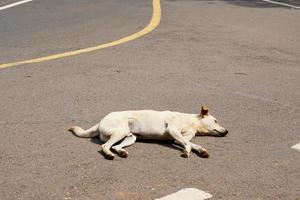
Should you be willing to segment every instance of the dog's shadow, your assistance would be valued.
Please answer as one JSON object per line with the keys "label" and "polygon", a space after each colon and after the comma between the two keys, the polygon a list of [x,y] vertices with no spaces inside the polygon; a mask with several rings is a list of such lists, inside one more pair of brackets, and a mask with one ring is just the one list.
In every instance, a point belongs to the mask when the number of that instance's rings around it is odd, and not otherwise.
{"label": "dog's shadow", "polygon": [[[138,144],[139,143],[150,144],[157,144],[162,146],[165,147],[171,148],[177,150],[182,151],[183,147],[179,145],[174,142],[166,141],[162,140],[158,141],[156,140],[152,140],[146,139],[148,140],[141,139],[137,139]],[[94,137],[96,138],[90,138],[90,141],[95,144],[100,145],[104,144],[105,143],[101,141],[99,137]],[[105,158],[106,158],[105,153],[104,155],[103,151],[99,150],[98,152]],[[121,141],[115,144],[116,145],[122,142],[124,140],[121,140]]]}
{"label": "dog's shadow", "polygon": [[99,137],[94,137],[96,138],[90,138],[90,141],[95,144],[101,145],[104,144],[100,139]]}

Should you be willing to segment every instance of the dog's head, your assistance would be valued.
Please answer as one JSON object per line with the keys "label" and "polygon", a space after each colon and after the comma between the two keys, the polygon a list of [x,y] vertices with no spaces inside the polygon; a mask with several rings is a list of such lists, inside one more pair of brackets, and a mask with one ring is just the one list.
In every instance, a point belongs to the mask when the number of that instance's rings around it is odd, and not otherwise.
{"label": "dog's head", "polygon": [[227,135],[228,131],[228,130],[219,125],[217,120],[213,116],[209,114],[208,110],[209,109],[203,106],[202,105],[201,111],[197,116],[200,122],[200,124],[197,130],[197,135],[202,135],[217,136],[221,137]]}

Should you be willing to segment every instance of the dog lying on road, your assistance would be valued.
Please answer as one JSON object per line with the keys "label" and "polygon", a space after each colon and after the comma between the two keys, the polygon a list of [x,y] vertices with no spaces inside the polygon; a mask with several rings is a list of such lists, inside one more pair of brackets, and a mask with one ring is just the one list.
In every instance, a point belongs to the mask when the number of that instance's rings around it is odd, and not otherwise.
{"label": "dog lying on road", "polygon": [[[208,109],[202,106],[200,114],[189,114],[176,112],[166,111],[140,110],[142,111],[129,111],[113,112],[107,115],[97,124],[88,130],[84,130],[77,126],[67,129],[77,136],[86,138],[100,136],[101,141],[105,142],[101,147],[107,159],[114,159],[115,155],[111,152],[111,148],[122,157],[128,157],[128,152],[122,147],[127,147],[133,144],[137,138],[156,140],[167,140],[174,141],[184,147],[182,157],[189,157],[191,150],[196,151],[200,157],[209,157],[208,151],[202,147],[189,141],[196,135],[225,136],[228,132],[225,128],[221,127],[213,116],[209,114]],[[113,146],[113,145],[121,140],[120,144]]]}

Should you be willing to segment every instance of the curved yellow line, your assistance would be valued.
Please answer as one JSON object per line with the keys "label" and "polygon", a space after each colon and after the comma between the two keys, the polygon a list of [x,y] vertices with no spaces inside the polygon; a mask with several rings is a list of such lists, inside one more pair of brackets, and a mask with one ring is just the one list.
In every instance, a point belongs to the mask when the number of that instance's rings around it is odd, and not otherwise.
{"label": "curved yellow line", "polygon": [[90,52],[122,44],[131,41],[140,37],[152,31],[159,25],[161,17],[161,13],[160,0],[153,0],[152,4],[153,8],[153,11],[151,20],[147,26],[145,28],[138,32],[118,40],[92,47],[85,48],[73,51],[66,52],[38,58],[16,62],[8,63],[4,64],[0,64],[0,69],[16,66],[26,64],[37,63],[62,58],[76,55]]}

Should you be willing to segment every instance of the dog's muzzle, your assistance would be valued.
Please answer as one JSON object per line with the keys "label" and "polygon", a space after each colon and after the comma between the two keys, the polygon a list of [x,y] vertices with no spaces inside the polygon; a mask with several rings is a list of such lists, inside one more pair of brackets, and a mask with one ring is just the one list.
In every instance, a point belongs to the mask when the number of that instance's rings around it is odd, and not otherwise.
{"label": "dog's muzzle", "polygon": [[228,134],[228,130],[226,128],[224,132],[221,132],[215,129],[213,130],[219,134],[219,136],[223,137],[227,135]]}

